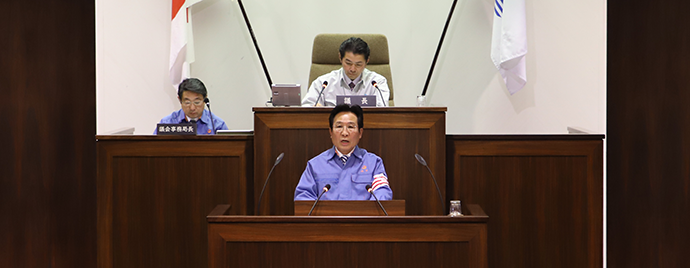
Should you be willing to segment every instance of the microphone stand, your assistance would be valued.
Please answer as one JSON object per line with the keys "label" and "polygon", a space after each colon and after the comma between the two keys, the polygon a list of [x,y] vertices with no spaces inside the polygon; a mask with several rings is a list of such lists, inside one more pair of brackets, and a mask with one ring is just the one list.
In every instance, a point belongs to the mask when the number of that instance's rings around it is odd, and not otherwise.
{"label": "microphone stand", "polygon": [[434,183],[436,187],[437,191],[439,195],[440,201],[442,202],[443,214],[445,214],[445,200],[444,200],[439,187],[436,180],[434,175],[433,174],[433,173],[428,166],[428,165],[425,160],[421,155],[417,154],[415,154],[415,157],[419,163],[426,167],[429,172],[431,175]]}
{"label": "microphone stand", "polygon": [[206,104],[208,108],[211,119],[212,127],[212,132],[215,136],[216,133],[214,121],[210,106],[210,102],[208,98],[205,98],[204,101]]}
{"label": "microphone stand", "polygon": [[389,216],[385,209],[382,205],[378,198],[377,197],[373,192],[373,188],[372,190],[371,185],[366,185],[366,188],[368,192],[370,192],[371,195],[374,196],[375,199],[378,204],[383,211],[386,216]]}
{"label": "microphone stand", "polygon": [[385,103],[389,100],[384,100],[384,98],[383,98],[381,90],[378,88],[377,83],[376,81],[372,81],[372,85],[376,88],[379,93],[380,97],[381,95],[382,102],[385,108],[386,106],[387,108],[387,104]]}
{"label": "microphone stand", "polygon": [[[318,106],[318,102],[321,97],[323,92],[327,86],[328,85],[328,81],[324,81],[322,85],[322,90],[321,90],[317,99],[314,105],[314,107]],[[326,106],[325,103],[325,97],[324,100],[324,106]]]}
{"label": "microphone stand", "polygon": [[316,205],[319,201],[322,196],[331,188],[331,185],[329,184],[327,184],[323,189],[321,193],[319,195],[317,199],[314,203],[309,212],[307,216],[310,216],[312,213]]}
{"label": "microphone stand", "polygon": [[284,153],[281,153],[277,158],[273,166],[270,171],[264,184],[259,197],[258,204],[256,210],[256,215],[259,215],[262,197],[267,184],[274,169],[282,160],[284,156]]}

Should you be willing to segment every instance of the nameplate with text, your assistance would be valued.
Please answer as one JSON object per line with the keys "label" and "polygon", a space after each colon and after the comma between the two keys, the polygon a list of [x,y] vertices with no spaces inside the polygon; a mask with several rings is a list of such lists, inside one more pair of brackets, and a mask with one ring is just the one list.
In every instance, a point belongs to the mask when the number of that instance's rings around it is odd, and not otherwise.
{"label": "nameplate with text", "polygon": [[160,135],[197,135],[197,125],[189,123],[181,124],[162,124],[158,123],[157,126],[157,134]]}
{"label": "nameplate with text", "polygon": [[364,107],[375,107],[377,103],[376,100],[377,99],[376,95],[340,95],[336,96],[336,105],[345,104],[347,104],[351,106],[354,105],[358,105]]}

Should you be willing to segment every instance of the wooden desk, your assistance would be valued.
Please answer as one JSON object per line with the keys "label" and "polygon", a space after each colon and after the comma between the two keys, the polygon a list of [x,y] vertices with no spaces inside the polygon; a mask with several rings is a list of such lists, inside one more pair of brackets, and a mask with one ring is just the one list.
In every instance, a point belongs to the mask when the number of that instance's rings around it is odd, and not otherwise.
{"label": "wooden desk", "polygon": [[478,205],[468,205],[464,211],[469,214],[463,217],[433,216],[350,217],[294,216],[232,216],[226,214],[227,206],[218,205],[208,217],[209,268],[234,267],[472,267],[483,268],[487,267],[487,225],[488,217]]}
{"label": "wooden desk", "polygon": [[[423,156],[434,173],[442,193],[446,190],[445,173],[445,107],[429,107],[381,108],[364,108],[364,131],[359,146],[378,155],[383,159],[395,199],[405,199],[407,215],[439,215],[444,214],[435,186],[426,168],[417,162],[414,156],[416,152]],[[285,153],[284,159],[275,169],[265,191],[260,214],[267,215],[292,215],[294,210],[293,205],[294,190],[306,166],[308,160],[333,146],[329,134],[329,117],[332,107],[311,107],[307,108],[295,107],[284,108],[272,107],[254,107],[255,154],[254,183],[254,197],[258,198],[262,187],[276,158],[281,152]]]}
{"label": "wooden desk", "polygon": [[204,217],[219,203],[231,204],[228,214],[245,214],[253,209],[252,185],[253,137],[209,136],[96,136],[98,161],[97,184],[97,259],[99,268],[176,267],[207,267],[207,233]]}

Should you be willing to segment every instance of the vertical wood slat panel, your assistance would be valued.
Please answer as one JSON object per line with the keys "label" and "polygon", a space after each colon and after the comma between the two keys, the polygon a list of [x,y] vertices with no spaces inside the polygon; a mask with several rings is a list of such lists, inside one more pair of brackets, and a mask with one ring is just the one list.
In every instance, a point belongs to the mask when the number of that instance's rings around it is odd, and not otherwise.
{"label": "vertical wood slat panel", "polygon": [[0,237],[0,267],[92,267],[96,266],[96,168],[94,135],[96,127],[95,54],[95,2],[82,0],[70,1],[9,0],[2,3],[4,15],[0,24],[0,89],[4,103],[0,106],[3,122],[0,132]]}
{"label": "vertical wood slat panel", "polygon": [[690,247],[690,163],[690,83],[688,77],[690,73],[690,27],[690,18],[687,14],[690,2],[679,0],[668,0],[652,2],[640,0],[627,1],[609,0],[607,12],[607,219],[607,267],[687,267],[687,253]]}

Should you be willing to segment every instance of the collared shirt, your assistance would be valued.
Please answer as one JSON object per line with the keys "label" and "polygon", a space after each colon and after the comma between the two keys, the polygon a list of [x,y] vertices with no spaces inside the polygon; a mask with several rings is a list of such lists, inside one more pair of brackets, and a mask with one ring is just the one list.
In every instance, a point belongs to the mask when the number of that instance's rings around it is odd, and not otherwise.
{"label": "collared shirt", "polygon": [[353,151],[354,153],[354,147],[353,149],[350,153],[344,154],[340,152],[336,147],[335,150],[339,158],[343,156],[347,156],[349,158],[351,155]]}
{"label": "collared shirt", "polygon": [[321,192],[323,187],[327,184],[331,184],[331,189],[321,197],[321,200],[375,200],[374,196],[367,191],[366,185],[371,185],[374,189],[374,193],[379,200],[392,200],[393,194],[388,184],[387,175],[381,158],[356,146],[350,157],[345,165],[343,165],[334,146],[308,161],[307,166],[300,179],[295,191],[294,200],[315,200]]}
{"label": "collared shirt", "polygon": [[[354,89],[350,89],[349,84],[346,80],[343,68],[342,68],[323,75],[314,80],[311,85],[302,101],[302,106],[315,106],[318,97],[319,103],[324,106],[335,106],[336,102],[336,96],[341,95],[376,95],[378,107],[388,106],[388,100],[390,95],[390,91],[388,87],[386,78],[368,69],[364,69],[360,77],[354,80],[361,79],[355,86]],[[381,93],[372,85],[372,81],[376,81]],[[329,83],[324,90],[322,85],[325,80]],[[320,98],[318,93],[323,89],[323,93]]]}
{"label": "collared shirt", "polygon": [[[212,128],[211,117],[209,113],[204,110],[201,117],[197,121],[197,135],[205,135],[213,133]],[[173,124],[188,123],[184,110],[180,109],[161,119],[159,123],[168,124]],[[228,128],[225,122],[215,114],[213,116],[213,125],[215,125],[215,130],[227,130]],[[157,133],[157,127],[154,131],[154,135],[158,134]]]}

